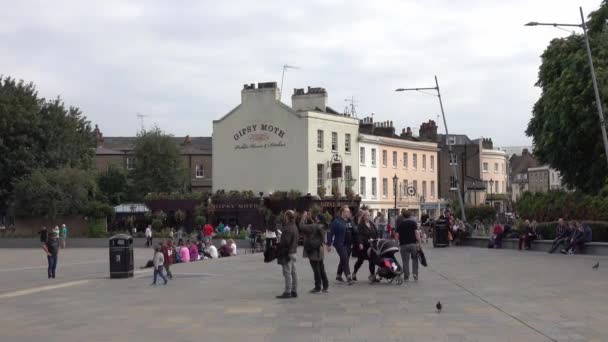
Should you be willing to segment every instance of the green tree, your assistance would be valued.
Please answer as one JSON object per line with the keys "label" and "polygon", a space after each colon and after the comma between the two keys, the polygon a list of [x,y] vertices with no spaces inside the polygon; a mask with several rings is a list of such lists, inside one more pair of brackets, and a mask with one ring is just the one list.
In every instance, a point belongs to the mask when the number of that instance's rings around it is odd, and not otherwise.
{"label": "green tree", "polygon": [[55,219],[60,216],[91,213],[106,210],[106,206],[98,210],[102,205],[95,201],[98,191],[94,177],[89,172],[79,169],[66,168],[62,169],[39,169],[15,183],[15,207],[17,216],[40,216]]}
{"label": "green tree", "polygon": [[[550,165],[560,171],[566,184],[589,193],[597,193],[606,182],[608,171],[599,122],[584,38],[581,34],[574,34],[568,37],[552,40],[543,54],[536,85],[542,89],[541,96],[534,106],[532,116],[525,133],[533,138],[535,155],[542,162]],[[593,58],[603,103],[608,97],[608,32],[605,22],[608,17],[608,3],[603,1],[600,8],[589,16],[589,34]]]}
{"label": "green tree", "polygon": [[140,201],[147,193],[167,193],[184,190],[186,173],[182,163],[179,149],[170,135],[164,134],[157,126],[151,130],[140,132],[135,142],[134,155],[136,159],[135,165],[135,169],[131,171],[130,176],[132,180],[134,192]]}
{"label": "green tree", "polygon": [[0,215],[6,211],[14,198],[14,186],[18,180],[29,175],[36,169],[54,169],[66,167],[87,169],[91,167],[94,154],[95,140],[90,124],[78,109],[73,107],[67,109],[59,98],[49,102],[43,98],[39,98],[35,86],[31,83],[0,76]]}
{"label": "green tree", "polygon": [[129,191],[127,174],[123,168],[117,167],[111,165],[108,170],[97,175],[97,183],[100,191],[107,201],[113,205],[118,205],[127,199]]}

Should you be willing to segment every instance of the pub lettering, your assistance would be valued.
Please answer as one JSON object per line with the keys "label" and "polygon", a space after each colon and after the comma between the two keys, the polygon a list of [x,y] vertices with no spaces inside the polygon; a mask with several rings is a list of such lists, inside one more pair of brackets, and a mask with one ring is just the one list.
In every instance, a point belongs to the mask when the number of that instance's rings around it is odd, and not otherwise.
{"label": "pub lettering", "polygon": [[257,132],[261,132],[261,131],[274,133],[276,135],[281,138],[284,138],[285,132],[280,128],[276,126],[269,124],[253,124],[245,127],[237,131],[234,135],[234,140],[237,141],[242,137],[250,133]]}

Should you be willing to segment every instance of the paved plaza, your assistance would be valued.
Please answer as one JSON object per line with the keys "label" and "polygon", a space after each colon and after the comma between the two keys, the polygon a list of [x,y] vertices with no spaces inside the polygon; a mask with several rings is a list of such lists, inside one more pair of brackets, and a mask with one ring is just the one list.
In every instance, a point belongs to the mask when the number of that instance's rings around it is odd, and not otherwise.
{"label": "paved plaza", "polygon": [[[174,265],[175,279],[166,286],[150,286],[151,274],[150,270],[138,270],[134,279],[108,279],[107,249],[69,249],[60,254],[57,280],[46,280],[44,253],[35,249],[0,249],[0,341],[18,341],[552,341],[608,341],[608,257],[549,255],[545,253],[463,247],[427,250],[430,267],[421,269],[419,282],[399,286],[386,284],[372,285],[361,281],[350,287],[333,282],[337,260],[335,253],[331,253],[326,261],[331,283],[330,294],[315,295],[306,293],[312,288],[312,273],[307,261],[299,258],[297,264],[300,283],[300,298],[284,300],[274,299],[282,291],[282,277],[278,264],[263,264],[261,254]],[[137,267],[151,256],[151,250],[136,249]],[[443,304],[443,312],[436,314],[435,305],[439,299]],[[359,278],[366,278],[367,267],[363,266]],[[595,272],[592,267],[598,260],[601,268]]]}

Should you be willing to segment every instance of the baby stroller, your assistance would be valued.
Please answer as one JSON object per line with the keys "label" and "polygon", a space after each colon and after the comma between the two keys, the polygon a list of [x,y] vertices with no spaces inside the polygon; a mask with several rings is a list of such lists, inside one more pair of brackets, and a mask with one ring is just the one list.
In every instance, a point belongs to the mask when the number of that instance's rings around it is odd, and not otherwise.
{"label": "baby stroller", "polygon": [[376,272],[376,277],[380,280],[385,279],[391,283],[396,282],[397,286],[403,284],[403,276],[402,278],[403,271],[402,267],[394,256],[396,252],[400,251],[400,249],[397,241],[388,239],[376,239],[370,241],[370,246],[368,253],[371,262],[373,262],[378,268]]}

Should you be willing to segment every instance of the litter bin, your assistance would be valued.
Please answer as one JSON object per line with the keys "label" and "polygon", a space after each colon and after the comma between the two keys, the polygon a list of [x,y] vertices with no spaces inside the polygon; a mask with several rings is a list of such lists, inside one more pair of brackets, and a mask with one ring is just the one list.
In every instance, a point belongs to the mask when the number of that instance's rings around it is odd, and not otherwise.
{"label": "litter bin", "polygon": [[133,277],[134,266],[133,247],[133,239],[131,236],[124,234],[119,234],[109,238],[109,251],[110,273],[110,278],[128,278]]}
{"label": "litter bin", "polygon": [[444,219],[440,219],[435,222],[433,233],[433,247],[449,247],[449,242],[448,236],[449,226],[448,221]]}

